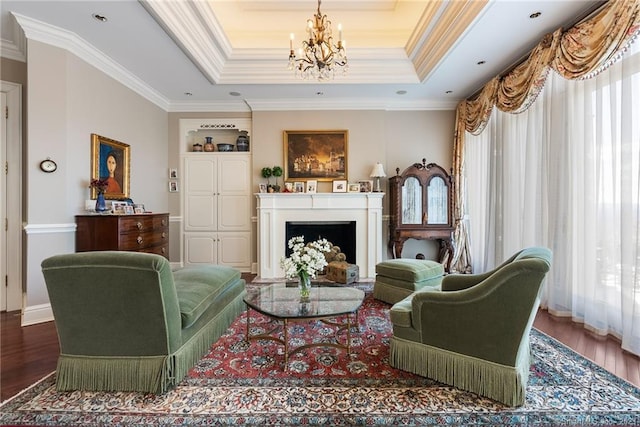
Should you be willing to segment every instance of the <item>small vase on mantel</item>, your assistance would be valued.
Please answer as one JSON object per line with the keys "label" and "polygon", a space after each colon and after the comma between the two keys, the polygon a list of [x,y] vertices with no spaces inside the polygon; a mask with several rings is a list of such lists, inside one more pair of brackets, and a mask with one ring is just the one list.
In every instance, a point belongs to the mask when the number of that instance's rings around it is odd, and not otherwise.
{"label": "small vase on mantel", "polygon": [[307,275],[302,274],[298,276],[299,281],[298,286],[300,293],[300,302],[309,302],[310,300],[311,282],[311,278]]}
{"label": "small vase on mantel", "polygon": [[107,211],[106,202],[104,195],[102,192],[98,192],[96,200],[95,211],[99,213],[101,213]]}

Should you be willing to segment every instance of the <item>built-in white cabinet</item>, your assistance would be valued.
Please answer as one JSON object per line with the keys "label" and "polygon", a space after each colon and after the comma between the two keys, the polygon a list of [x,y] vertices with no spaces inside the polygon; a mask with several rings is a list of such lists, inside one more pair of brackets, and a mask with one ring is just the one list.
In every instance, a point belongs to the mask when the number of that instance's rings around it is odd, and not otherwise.
{"label": "built-in white cabinet", "polygon": [[222,233],[196,232],[185,232],[185,264],[189,265],[205,263],[226,265],[235,267],[239,269],[248,271],[251,265],[250,253],[251,237],[250,232],[226,232]]}
{"label": "built-in white cabinet", "polygon": [[181,147],[183,166],[181,173],[182,179],[182,210],[183,214],[182,259],[184,265],[190,265],[207,263],[231,266],[245,272],[251,271],[252,236],[251,231],[251,206],[253,195],[251,188],[251,155],[249,151],[219,151],[216,144],[215,151],[209,152],[202,151],[194,152],[193,145],[201,143],[210,138],[215,143],[233,143],[242,130],[250,131],[250,119],[209,119],[205,120],[191,119],[181,119],[180,123]]}
{"label": "built-in white cabinet", "polygon": [[250,172],[251,162],[250,155],[245,153],[222,153],[200,153],[187,155],[184,159],[184,246],[185,264],[212,263],[232,266],[244,270],[250,270],[251,264],[251,194]]}

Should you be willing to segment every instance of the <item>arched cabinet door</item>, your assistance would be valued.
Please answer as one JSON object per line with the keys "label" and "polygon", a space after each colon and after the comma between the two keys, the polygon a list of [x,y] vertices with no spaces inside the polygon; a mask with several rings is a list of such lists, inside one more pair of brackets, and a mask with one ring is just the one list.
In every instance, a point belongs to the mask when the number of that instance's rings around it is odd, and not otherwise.
{"label": "arched cabinet door", "polygon": [[444,270],[449,271],[449,263],[453,254],[452,238],[453,228],[453,181],[451,176],[446,170],[434,163],[426,164],[426,159],[422,159],[422,163],[415,163],[407,168],[400,175],[400,169],[396,167],[396,176],[389,178],[390,211],[391,215],[389,245],[395,259],[400,258],[405,241],[409,239],[436,240],[440,243],[440,259],[448,259]]}

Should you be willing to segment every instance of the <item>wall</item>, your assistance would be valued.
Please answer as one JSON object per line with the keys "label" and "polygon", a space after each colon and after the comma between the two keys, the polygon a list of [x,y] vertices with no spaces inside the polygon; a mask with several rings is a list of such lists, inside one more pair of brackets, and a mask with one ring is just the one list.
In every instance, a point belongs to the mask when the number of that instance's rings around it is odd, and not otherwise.
{"label": "wall", "polygon": [[[28,39],[28,99],[26,145],[24,164],[26,211],[25,215],[26,297],[23,324],[42,320],[48,309],[48,298],[40,267],[41,260],[53,254],[73,252],[75,248],[75,215],[84,212],[85,200],[91,197],[88,186],[91,176],[91,133],[95,133],[130,145],[131,162],[130,179],[131,198],[155,212],[166,212],[168,207],[168,192],[166,182],[168,158],[167,141],[168,118],[166,112],[67,51]],[[58,163],[58,170],[50,175],[40,171],[38,164],[48,156]]]}
{"label": "wall", "polygon": [[[367,110],[363,111],[305,111],[253,112],[253,127],[252,150],[254,161],[254,172],[253,181],[255,186],[264,179],[259,175],[263,166],[284,165],[284,147],[283,130],[308,130],[345,129],[349,130],[348,153],[348,181],[367,179],[376,162],[381,162],[387,175],[392,177],[397,166],[402,170],[425,157],[428,162],[435,162],[449,170],[452,161],[453,137],[455,111],[392,111]],[[404,257],[414,257],[416,253],[422,252],[429,258],[436,258],[438,248],[435,242],[408,241],[403,252]],[[318,192],[332,192],[331,182],[319,182]],[[383,222],[383,238],[386,246],[388,239],[388,221]],[[385,219],[389,209],[389,204],[386,198],[383,202]],[[383,190],[387,191],[387,178],[382,178],[380,185]],[[383,249],[383,260],[391,257],[391,253]]]}
{"label": "wall", "polygon": [[[396,166],[402,170],[423,158],[449,169],[452,163],[453,138],[455,111],[393,111],[371,110],[345,111],[297,111],[253,111],[252,116],[251,150],[253,161],[253,188],[257,192],[257,184],[264,181],[259,172],[265,166],[283,165],[284,157],[283,130],[316,130],[345,129],[349,131],[348,150],[348,181],[367,179],[376,162],[381,162],[388,176],[395,174]],[[200,113],[171,113],[169,117],[169,135],[170,167],[179,167],[180,155],[178,147],[178,124],[180,118],[244,117],[243,113],[210,114]],[[419,251],[429,258],[437,257],[438,245],[434,242],[409,240],[406,244],[403,256],[414,257]],[[181,217],[180,206],[180,193],[170,195],[170,213],[177,218]],[[332,192],[331,182],[319,182],[318,192]],[[256,228],[254,223],[252,260],[257,260]],[[388,239],[388,224],[385,220],[383,231],[385,246]],[[383,203],[385,215],[388,215],[389,206],[386,199]],[[380,181],[383,189],[387,189],[387,178]],[[383,253],[384,260],[392,256],[385,249]],[[180,225],[176,225],[173,235],[180,232]],[[256,204],[254,199],[253,207],[254,217]],[[172,261],[175,254],[172,247]]]}

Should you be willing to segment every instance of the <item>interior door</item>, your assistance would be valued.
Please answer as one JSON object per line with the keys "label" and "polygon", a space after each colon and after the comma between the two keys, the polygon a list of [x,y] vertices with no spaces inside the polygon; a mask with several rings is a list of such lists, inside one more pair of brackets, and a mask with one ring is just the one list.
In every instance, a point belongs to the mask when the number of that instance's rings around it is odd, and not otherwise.
{"label": "interior door", "polygon": [[11,82],[0,81],[1,107],[0,122],[0,269],[1,309],[9,311],[21,310],[23,302],[22,281],[22,245],[21,241],[22,231],[22,182],[21,178],[22,140],[21,132],[22,122],[22,85]]}
{"label": "interior door", "polygon": [[1,217],[0,231],[0,311],[7,311],[7,303],[7,262],[8,246],[6,228],[6,218],[8,217],[7,208],[7,178],[5,166],[7,161],[7,135],[6,131],[7,127],[6,119],[7,103],[7,97],[4,92],[0,92],[1,117],[0,122],[0,165],[2,165],[2,173],[0,173],[0,219]]}

